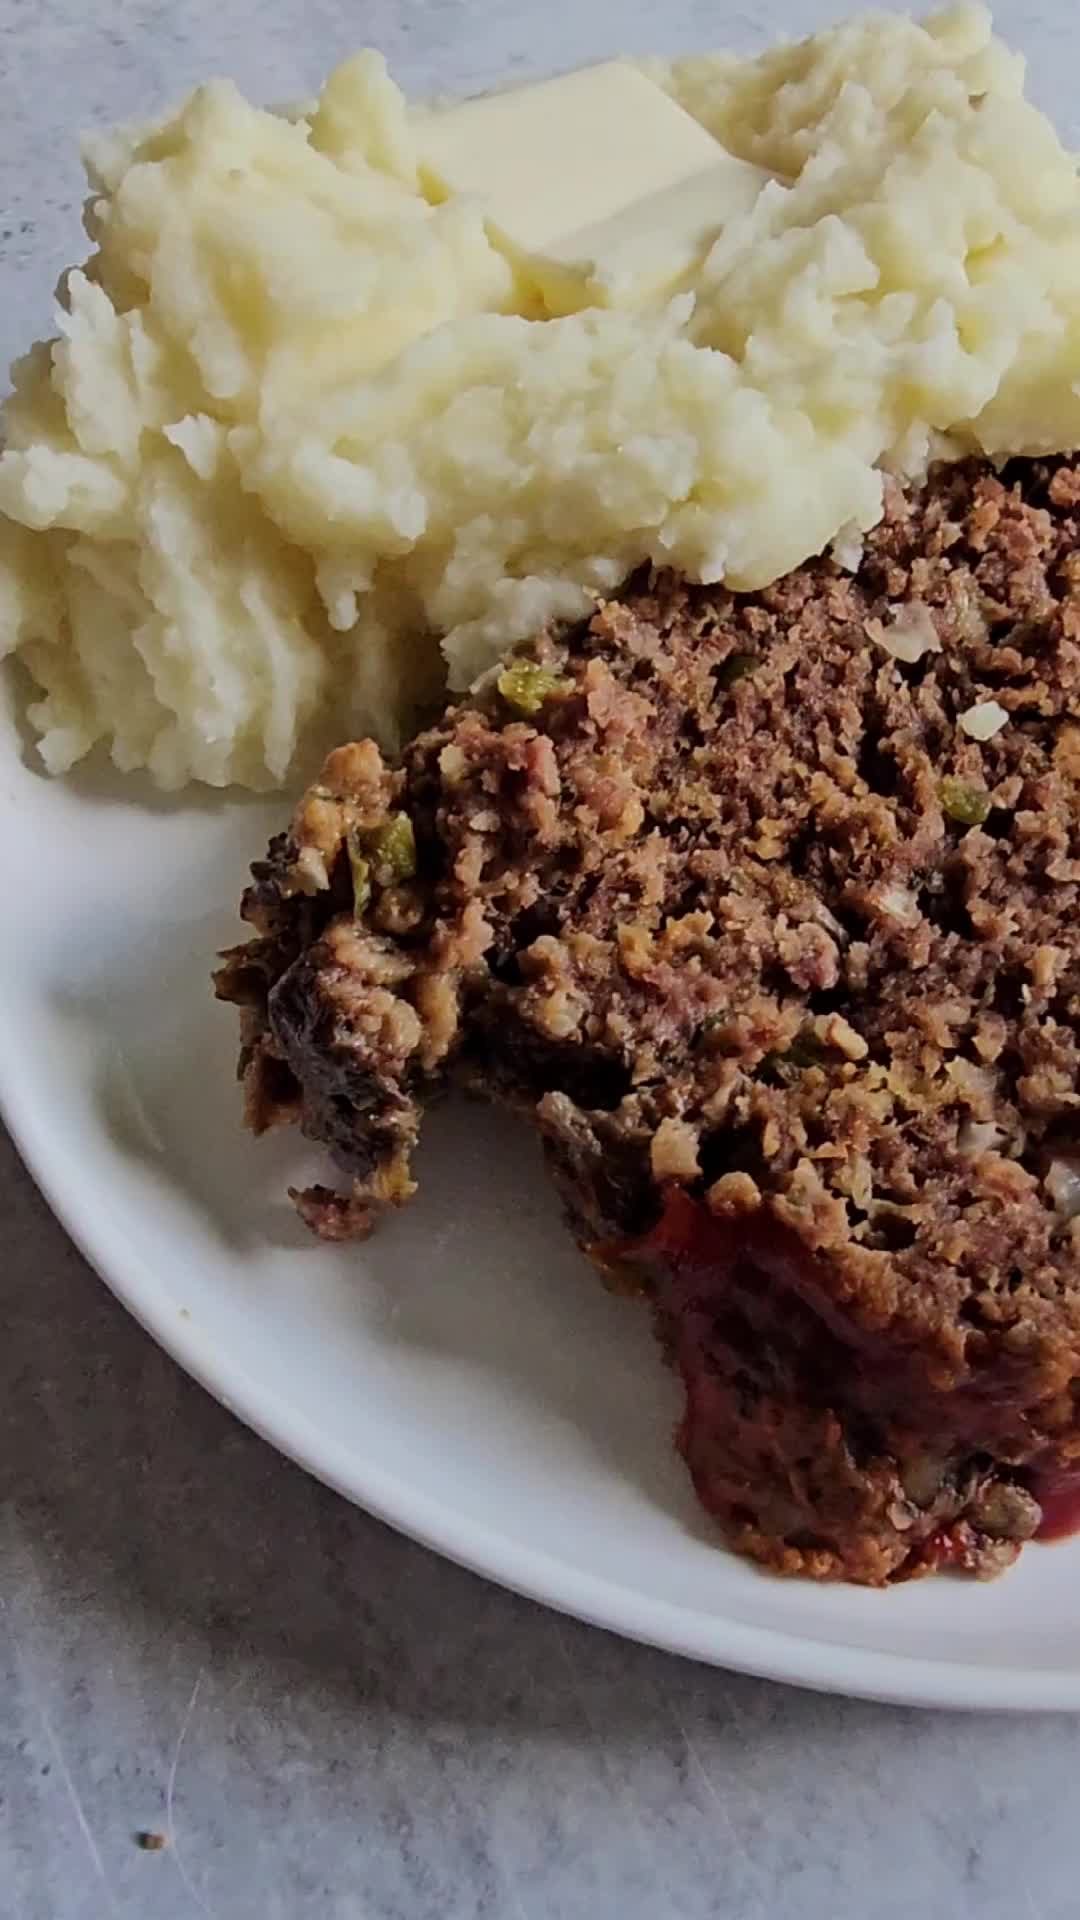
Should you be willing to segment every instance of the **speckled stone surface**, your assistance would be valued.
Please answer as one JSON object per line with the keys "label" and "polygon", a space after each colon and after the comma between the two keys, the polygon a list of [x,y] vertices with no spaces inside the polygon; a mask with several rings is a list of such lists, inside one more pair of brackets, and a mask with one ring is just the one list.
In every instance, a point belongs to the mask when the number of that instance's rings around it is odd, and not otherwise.
{"label": "speckled stone surface", "polygon": [[[0,1920],[609,1920],[1074,1920],[1080,1909],[1076,1807],[1080,1722],[932,1715],[817,1698],[696,1667],[570,1623],[431,1558],[310,1481],[213,1405],[126,1317],[68,1244],[0,1135]],[[78,128],[147,113],[209,71],[227,71],[264,99],[303,94],[340,52],[365,41],[381,45],[410,89],[455,88],[625,49],[759,42],[827,20],[829,0],[773,0],[765,6],[562,0],[375,0],[359,6],[315,0],[0,0],[0,356],[5,361],[48,325],[52,284],[79,247]],[[999,6],[1001,28],[1031,54],[1035,92],[1077,142],[1080,27],[1073,0]],[[171,1832],[163,1851],[140,1850],[141,1830]]]}

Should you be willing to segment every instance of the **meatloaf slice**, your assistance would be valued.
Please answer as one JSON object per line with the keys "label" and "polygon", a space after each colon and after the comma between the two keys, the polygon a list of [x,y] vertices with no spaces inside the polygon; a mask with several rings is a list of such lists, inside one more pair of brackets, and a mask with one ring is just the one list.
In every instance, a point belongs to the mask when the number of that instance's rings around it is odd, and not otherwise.
{"label": "meatloaf slice", "polygon": [[333,1238],[368,1231],[380,1209],[412,1192],[409,1162],[424,1099],[451,1075],[533,1116],[576,1236],[605,1272],[644,1291],[687,1393],[678,1440],[702,1499],[732,1544],[781,1572],[881,1583],[944,1565],[993,1574],[1035,1533],[1061,1531],[1080,1513],[1080,1055],[1080,469],[1069,461],[1015,461],[999,475],[978,461],[939,469],[920,493],[893,491],[854,575],[825,558],[750,596],[651,575],[562,639],[546,635],[386,766],[370,741],[337,750],[254,876],[242,907],[256,937],[227,956],[217,991],[243,1008],[242,1070],[251,1125],[291,1118],[330,1149],[345,1185],[296,1196],[313,1228]]}

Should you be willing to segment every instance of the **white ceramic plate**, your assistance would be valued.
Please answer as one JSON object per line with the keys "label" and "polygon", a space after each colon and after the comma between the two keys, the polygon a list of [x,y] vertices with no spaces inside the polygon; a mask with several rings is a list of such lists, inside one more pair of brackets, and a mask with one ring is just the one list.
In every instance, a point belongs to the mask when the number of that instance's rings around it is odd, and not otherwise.
{"label": "white ceramic plate", "polygon": [[1030,1549],[1015,1572],[987,1587],[938,1578],[882,1593],[777,1582],[722,1551],[699,1513],[670,1441],[677,1400],[639,1307],[607,1297],[562,1230],[531,1139],[478,1106],[450,1105],[431,1115],[417,1202],[360,1249],[319,1248],[303,1231],[284,1195],[289,1180],[319,1164],[288,1137],[257,1144],[241,1133],[234,1077],[235,1017],[212,1001],[208,980],[216,949],[238,935],[235,908],[247,865],[286,808],[233,800],[164,802],[113,775],[51,783],[32,770],[6,683],[0,699],[0,1109],[55,1212],[118,1297],[186,1369],[283,1452],[387,1521],[474,1569],[580,1617],[704,1660],[826,1689],[911,1702],[990,1707],[1080,1707],[1080,1544]]}

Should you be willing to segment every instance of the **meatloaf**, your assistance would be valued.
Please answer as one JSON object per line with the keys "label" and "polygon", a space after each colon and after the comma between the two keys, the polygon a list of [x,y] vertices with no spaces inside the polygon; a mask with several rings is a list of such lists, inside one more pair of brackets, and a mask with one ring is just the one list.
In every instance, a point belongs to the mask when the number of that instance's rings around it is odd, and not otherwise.
{"label": "meatloaf", "polygon": [[779,1572],[879,1584],[944,1567],[993,1575],[1034,1535],[1067,1531],[1080,1514],[1080,1090],[1080,468],[1069,459],[941,467],[920,492],[889,490],[884,520],[845,561],[825,556],[761,592],[739,596],[657,573],[640,578],[567,635],[544,634],[387,765],[371,741],[340,747],[253,875],[242,909],[255,937],[226,956],[217,992],[243,1009],[242,1078],[252,1127],[290,1119],[328,1148],[341,1180],[294,1196],[307,1222],[330,1239],[362,1234],[414,1189],[409,1165],[425,1101],[451,1077],[532,1117],[577,1240],[607,1276],[645,1295],[687,1397],[677,1440],[700,1497],[730,1544]]}

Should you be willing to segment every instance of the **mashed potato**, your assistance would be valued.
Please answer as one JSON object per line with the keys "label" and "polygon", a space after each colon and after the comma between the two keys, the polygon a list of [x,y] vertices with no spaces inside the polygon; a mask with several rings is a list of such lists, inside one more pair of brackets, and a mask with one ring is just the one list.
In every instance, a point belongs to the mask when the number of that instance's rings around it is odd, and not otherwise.
{"label": "mashed potato", "polygon": [[30,710],[47,767],[62,772],[102,740],[120,768],[148,767],[158,783],[269,786],[299,777],[328,740],[369,728],[391,745],[446,682],[461,689],[541,622],[578,616],[644,559],[739,588],[757,588],[840,536],[850,545],[880,514],[882,466],[913,474],[938,450],[1039,451],[1080,443],[1080,182],[1050,125],[1022,96],[1022,63],[993,40],[985,10],[968,5],[924,23],[870,16],[751,61],[711,55],[649,70],[730,151],[774,175],[752,210],[726,227],[688,290],[664,305],[546,317],[486,231],[482,200],[428,204],[418,188],[413,118],[376,54],[361,54],[335,72],[314,109],[288,117],[252,109],[229,83],[206,85],[161,127],[88,141],[90,263],[69,275],[59,334],[16,367],[0,465],[0,653],[16,652],[42,691]]}

